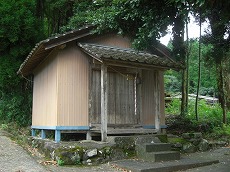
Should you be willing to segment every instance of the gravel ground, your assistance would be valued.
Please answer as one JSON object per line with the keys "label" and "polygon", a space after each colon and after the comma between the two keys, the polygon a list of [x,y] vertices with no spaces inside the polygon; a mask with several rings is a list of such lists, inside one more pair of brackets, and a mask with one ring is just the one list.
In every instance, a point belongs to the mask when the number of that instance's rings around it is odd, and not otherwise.
{"label": "gravel ground", "polygon": [[36,162],[34,158],[29,155],[25,150],[16,144],[11,140],[7,137],[6,138],[6,133],[5,133],[0,130],[0,172],[45,172],[47,171],[43,166]]}
{"label": "gravel ground", "polygon": [[201,152],[190,154],[187,156],[191,156],[196,159],[201,159],[218,160],[221,162],[219,163],[207,166],[186,170],[186,172],[230,172],[230,147],[222,147],[224,148],[220,148],[205,152]]}

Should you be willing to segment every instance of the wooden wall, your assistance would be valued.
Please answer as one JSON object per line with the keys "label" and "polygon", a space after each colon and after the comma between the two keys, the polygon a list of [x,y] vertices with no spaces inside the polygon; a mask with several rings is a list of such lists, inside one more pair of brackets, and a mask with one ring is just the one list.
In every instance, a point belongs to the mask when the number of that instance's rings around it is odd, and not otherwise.
{"label": "wooden wall", "polygon": [[110,46],[114,46],[124,48],[130,48],[131,46],[131,42],[129,38],[121,36],[122,35],[112,34],[113,33],[109,34],[100,35],[92,39],[86,41],[89,43],[94,43],[104,45]]}
{"label": "wooden wall", "polygon": [[[159,114],[161,118],[160,123],[165,125],[164,108],[164,90],[163,71],[155,70],[144,70],[143,68],[142,72],[138,71],[138,72],[141,77],[142,83],[139,85],[137,85],[137,116],[134,115],[134,97],[130,96],[134,94],[134,86],[133,81],[126,82],[118,73],[108,73],[109,90],[108,105],[108,124],[132,124],[151,125],[155,125],[155,114]],[[96,71],[93,71],[91,84],[92,88],[91,102],[90,115],[90,123],[100,123],[100,70]],[[104,45],[115,46],[123,48],[131,48],[131,42],[129,38],[113,34],[106,34],[98,37],[87,41],[87,42],[100,44]],[[158,90],[156,95],[156,90]],[[158,97],[156,101],[156,96]],[[135,75],[135,72],[132,74]],[[117,88],[114,86],[117,85]]]}
{"label": "wooden wall", "polygon": [[34,74],[33,99],[32,120],[32,125],[35,126],[56,126],[57,124],[57,59],[55,58],[57,54],[58,53],[54,50],[44,62],[35,69]]}
{"label": "wooden wall", "polygon": [[[122,75],[119,73],[110,71],[109,73],[108,71],[108,124],[137,124],[139,116],[139,113],[135,115],[135,111],[134,88],[134,79],[135,73],[128,73],[128,74],[130,78],[128,80],[125,73]],[[100,110],[101,100],[101,96],[100,92],[101,88],[100,74],[100,70],[93,70],[92,77],[92,88],[91,97],[92,101],[90,115],[90,121],[91,123],[95,123],[97,124],[101,122],[100,120],[101,108]]]}
{"label": "wooden wall", "polygon": [[[100,123],[101,102],[100,100],[101,96],[100,93],[101,89],[100,78],[100,68],[96,70],[91,68],[95,65],[92,65],[93,61],[91,57],[87,55],[76,46],[76,41],[70,43],[63,49],[56,48],[43,63],[38,66],[34,73],[33,111],[32,125],[37,126],[87,126],[91,123]],[[108,124],[130,124],[155,125],[155,114],[160,112],[161,118],[161,124],[164,124],[164,92],[163,71],[146,70],[138,71],[142,80],[141,84],[137,88],[137,115],[135,112],[134,79],[127,79],[126,74],[129,74],[131,78],[135,76],[137,69],[131,69],[123,68],[121,72],[108,68],[108,85],[109,89],[108,102]],[[131,46],[129,38],[124,38],[121,36],[107,35],[91,40],[92,44],[93,43],[129,48]],[[156,101],[156,82],[158,85],[158,97]]]}
{"label": "wooden wall", "polygon": [[77,47],[75,42],[69,44],[63,49],[58,49],[53,52],[42,64],[38,66],[34,73],[33,103],[32,125],[35,126],[88,126],[88,108],[89,72],[89,60],[87,56],[81,51]]}
{"label": "wooden wall", "polygon": [[60,126],[88,126],[88,108],[89,110],[88,104],[89,98],[88,100],[89,80],[89,60],[87,56],[77,47],[75,42],[71,43],[73,44],[68,44],[66,48],[60,51],[57,58],[58,58],[58,101],[57,106],[58,110],[58,115],[57,124]]}
{"label": "wooden wall", "polygon": [[160,123],[161,125],[165,125],[165,95],[164,80],[164,71],[159,71],[159,80],[160,96],[160,112],[161,118]]}
{"label": "wooden wall", "polygon": [[142,125],[155,125],[155,115],[159,114],[161,119],[159,124],[163,124],[165,123],[164,118],[164,105],[165,107],[164,98],[164,88],[163,75],[163,71],[146,70],[142,70],[142,93],[141,98],[142,96],[142,102],[141,121]]}

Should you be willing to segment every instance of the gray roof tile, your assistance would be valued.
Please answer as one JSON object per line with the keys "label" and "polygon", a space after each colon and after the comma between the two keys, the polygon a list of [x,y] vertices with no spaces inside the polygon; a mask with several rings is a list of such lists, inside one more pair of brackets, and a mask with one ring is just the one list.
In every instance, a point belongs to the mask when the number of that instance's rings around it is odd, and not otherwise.
{"label": "gray roof tile", "polygon": [[106,46],[102,45],[85,43],[78,43],[78,46],[85,50],[88,53],[93,56],[95,56],[101,60],[116,60],[132,62],[140,63],[163,67],[168,68],[172,68],[181,69],[185,67],[180,63],[173,61],[169,60],[168,58],[162,57],[152,54],[141,51],[137,51],[133,49],[124,49],[117,47]]}

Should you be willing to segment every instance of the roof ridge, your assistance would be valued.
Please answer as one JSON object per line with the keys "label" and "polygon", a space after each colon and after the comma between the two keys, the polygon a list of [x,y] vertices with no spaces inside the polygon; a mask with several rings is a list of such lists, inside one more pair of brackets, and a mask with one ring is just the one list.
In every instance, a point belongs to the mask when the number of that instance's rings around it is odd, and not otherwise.
{"label": "roof ridge", "polygon": [[88,45],[92,45],[96,47],[100,47],[113,49],[125,51],[133,52],[138,54],[147,55],[155,56],[160,57],[160,56],[155,55],[148,52],[142,50],[140,51],[141,50],[136,50],[132,48],[124,48],[116,46],[111,46],[99,44],[93,43],[84,43],[78,42],[78,45],[83,45],[81,46]]}

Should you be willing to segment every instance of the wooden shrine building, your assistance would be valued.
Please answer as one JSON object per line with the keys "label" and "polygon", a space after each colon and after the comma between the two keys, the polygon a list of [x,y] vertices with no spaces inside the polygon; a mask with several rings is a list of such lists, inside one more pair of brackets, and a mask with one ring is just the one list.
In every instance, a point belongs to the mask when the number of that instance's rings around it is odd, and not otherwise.
{"label": "wooden shrine building", "polygon": [[61,132],[68,131],[84,132],[89,140],[92,134],[101,134],[102,141],[106,141],[107,135],[112,134],[158,133],[161,128],[165,128],[164,95],[164,87],[163,74],[166,69],[179,69],[184,67],[179,63],[174,61],[168,54],[165,47],[163,49],[158,47],[154,49],[154,54],[131,49],[131,41],[126,37],[112,33],[108,34],[96,35],[92,33],[94,27],[90,26],[76,30],[54,37],[39,42],[20,66],[18,73],[24,77],[33,75],[32,135],[34,135],[35,130],[41,130],[41,137],[45,139],[45,130],[55,130],[55,142],[61,141]]}

